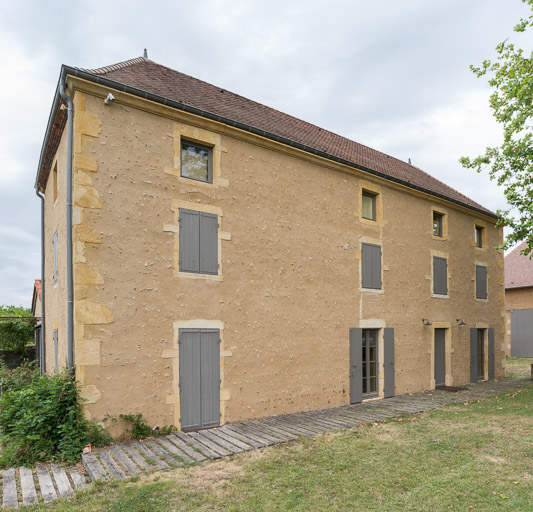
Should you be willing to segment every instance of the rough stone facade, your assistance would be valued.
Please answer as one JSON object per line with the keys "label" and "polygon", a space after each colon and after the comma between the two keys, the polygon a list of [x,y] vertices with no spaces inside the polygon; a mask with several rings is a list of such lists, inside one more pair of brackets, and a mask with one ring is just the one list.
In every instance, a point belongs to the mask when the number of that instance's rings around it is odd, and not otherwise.
{"label": "rough stone facade", "polygon": [[[105,106],[106,88],[69,77],[69,93],[74,99],[74,202],[73,219],[75,342],[76,376],[84,386],[88,416],[97,419],[140,411],[151,424],[180,424],[178,329],[186,327],[220,328],[221,423],[285,413],[338,406],[349,403],[349,327],[394,328],[396,394],[434,388],[434,328],[446,328],[446,385],[466,384],[470,377],[470,328],[494,328],[496,353],[495,377],[500,378],[505,374],[503,253],[492,249],[502,243],[502,230],[495,228],[493,219],[446,201],[229,127],[115,91],[116,101]],[[51,178],[46,189],[47,369],[53,369],[52,328],[58,325],[60,364],[66,362],[65,165],[65,133],[57,153],[59,198],[54,207],[50,201]],[[218,214],[219,275],[213,276],[179,272],[179,207]],[[181,136],[213,147],[213,185],[179,177]],[[361,243],[370,243],[382,246],[382,290],[361,289]],[[448,258],[448,296],[438,297],[432,294],[432,256]],[[475,264],[488,266],[488,300],[475,299]],[[361,190],[377,193],[377,221],[362,219]],[[51,238],[56,225],[59,229],[59,279],[56,287],[51,284]],[[446,215],[444,237],[433,237],[433,210]],[[474,246],[475,225],[486,227],[484,248]],[[383,364],[379,371],[381,396],[383,392]],[[430,319],[431,327],[424,326],[421,318]]]}

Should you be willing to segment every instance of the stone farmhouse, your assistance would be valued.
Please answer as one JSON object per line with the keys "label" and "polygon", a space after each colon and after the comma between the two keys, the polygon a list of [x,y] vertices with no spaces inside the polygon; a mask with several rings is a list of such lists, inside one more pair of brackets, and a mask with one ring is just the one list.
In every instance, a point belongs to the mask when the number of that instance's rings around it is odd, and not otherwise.
{"label": "stone farmhouse", "polygon": [[524,241],[504,257],[505,266],[505,299],[507,332],[506,333],[506,352],[508,356],[519,357],[533,357],[533,262],[529,256],[521,254],[528,244]]}
{"label": "stone farmhouse", "polygon": [[42,201],[43,263],[43,326],[41,369],[51,373],[68,365],[83,386],[87,416],[95,419],[141,412],[150,423],[193,429],[253,418],[339,406],[366,400],[505,376],[503,253],[493,249],[503,242],[494,213],[412,165],[278,111],[143,58],[135,59],[94,70],[63,66],[44,139],[35,188]]}

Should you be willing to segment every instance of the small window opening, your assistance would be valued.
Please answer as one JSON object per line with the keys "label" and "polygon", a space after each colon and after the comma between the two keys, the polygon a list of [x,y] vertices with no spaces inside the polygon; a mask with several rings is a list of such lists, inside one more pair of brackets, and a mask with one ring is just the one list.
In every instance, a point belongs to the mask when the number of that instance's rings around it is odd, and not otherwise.
{"label": "small window opening", "polygon": [[483,234],[484,228],[476,225],[475,230],[475,246],[479,248],[483,248]]}
{"label": "small window opening", "polygon": [[444,215],[436,212],[433,212],[433,235],[437,237],[442,237],[443,235],[443,221]]}
{"label": "small window opening", "polygon": [[212,183],[212,153],[211,148],[187,141],[182,141],[181,146],[181,176],[187,178],[208,183]]}
{"label": "small window opening", "polygon": [[376,221],[376,195],[366,191],[362,191],[362,217],[368,220]]}

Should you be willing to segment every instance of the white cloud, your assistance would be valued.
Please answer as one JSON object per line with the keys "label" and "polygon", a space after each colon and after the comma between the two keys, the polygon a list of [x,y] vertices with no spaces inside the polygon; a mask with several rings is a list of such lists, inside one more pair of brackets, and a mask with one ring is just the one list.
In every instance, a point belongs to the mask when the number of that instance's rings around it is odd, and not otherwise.
{"label": "white cloud", "polygon": [[[384,0],[377,2],[326,0],[251,2],[247,0],[200,0],[188,3],[156,0],[148,4],[142,0],[84,0],[70,4],[66,10],[59,0],[0,2],[0,46],[2,50],[2,79],[0,83],[0,238],[0,303],[30,302],[33,279],[39,275],[39,202],[32,191],[36,169],[61,63],[94,68],[140,55],[146,46],[152,59],[361,142],[413,163],[491,209],[503,206],[501,191],[485,176],[462,169],[457,160],[462,155],[475,155],[498,139],[499,133],[488,111],[486,83],[474,77],[467,67],[493,55],[496,44],[512,34],[512,27],[529,9],[520,0],[487,0],[478,3],[461,0]],[[522,47],[533,48],[533,30],[515,38]]]}

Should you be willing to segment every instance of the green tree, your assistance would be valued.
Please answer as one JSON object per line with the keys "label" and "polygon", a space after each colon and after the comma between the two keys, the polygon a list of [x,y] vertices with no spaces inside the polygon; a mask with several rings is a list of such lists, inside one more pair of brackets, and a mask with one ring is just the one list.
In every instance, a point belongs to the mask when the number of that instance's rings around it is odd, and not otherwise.
{"label": "green tree", "polygon": [[[484,154],[474,159],[463,157],[459,160],[463,166],[480,172],[489,166],[489,175],[502,187],[509,206],[509,210],[497,210],[500,217],[498,226],[505,225],[513,230],[506,238],[503,248],[507,248],[521,241],[527,241],[527,246],[523,253],[528,255],[533,249],[533,146],[532,142],[533,104],[533,51],[529,54],[506,40],[496,47],[497,57],[495,61],[485,60],[480,67],[471,66],[471,70],[479,77],[487,75],[489,84],[494,90],[490,98],[490,104],[495,120],[503,126],[503,143],[496,147],[487,147]],[[533,26],[533,13],[527,18],[521,20],[514,28],[514,32],[523,32],[529,27]],[[527,5],[533,10],[533,0],[521,0]]]}
{"label": "green tree", "polygon": [[24,354],[26,345],[33,343],[34,322],[30,320],[10,319],[5,319],[10,317],[27,318],[32,316],[31,310],[27,308],[11,306],[0,306],[0,348],[4,350]]}

